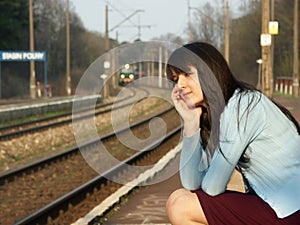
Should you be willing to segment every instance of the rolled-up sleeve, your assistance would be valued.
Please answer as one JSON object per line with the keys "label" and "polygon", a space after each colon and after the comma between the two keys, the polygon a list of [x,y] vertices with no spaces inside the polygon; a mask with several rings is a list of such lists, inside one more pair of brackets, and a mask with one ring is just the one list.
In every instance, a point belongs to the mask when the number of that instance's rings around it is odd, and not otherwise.
{"label": "rolled-up sleeve", "polygon": [[180,160],[180,176],[183,187],[189,190],[196,190],[201,186],[202,180],[206,172],[208,167],[207,158],[205,151],[203,151],[201,144],[200,133],[200,129],[192,136],[183,138],[183,142]]}
{"label": "rolled-up sleeve", "polygon": [[228,104],[220,118],[220,149],[215,152],[213,158],[205,176],[202,181],[201,188],[202,186],[203,191],[210,195],[214,196],[224,192],[235,168],[241,156],[262,131],[265,125],[265,113],[264,108],[259,100],[259,94],[245,94],[240,98],[236,96]]}
{"label": "rolled-up sleeve", "polygon": [[221,116],[220,121],[220,148],[216,150],[211,160],[208,160],[204,150],[201,145],[200,130],[190,137],[184,137],[180,162],[180,175],[183,187],[190,190],[193,190],[201,188],[208,194],[213,196],[224,192],[235,168],[243,152],[262,130],[264,125],[264,112],[259,100],[259,95],[253,94],[247,94],[242,96],[234,96],[229,102]]}

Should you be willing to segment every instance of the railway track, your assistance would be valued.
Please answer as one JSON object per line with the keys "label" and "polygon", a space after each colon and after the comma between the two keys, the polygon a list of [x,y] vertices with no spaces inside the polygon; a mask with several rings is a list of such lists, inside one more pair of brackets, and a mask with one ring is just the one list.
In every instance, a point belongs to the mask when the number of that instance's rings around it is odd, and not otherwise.
{"label": "railway track", "polygon": [[[1,202],[1,221],[5,221],[10,224],[32,213],[33,215],[40,214],[40,208],[48,204],[51,208],[57,208],[52,206],[57,205],[56,201],[65,195],[69,195],[81,196],[77,193],[73,192],[83,185],[90,182],[98,177],[99,169],[104,173],[108,171],[114,171],[110,168],[120,168],[116,165],[109,165],[103,162],[103,157],[99,164],[103,168],[97,168],[98,174],[89,166],[81,155],[79,150],[90,151],[94,151],[99,148],[99,140],[93,140],[78,148],[72,148],[58,155],[33,163],[32,164],[4,174],[0,179],[0,195],[5,196],[5,200]],[[146,138],[147,134],[148,121],[146,120],[141,123],[135,124],[129,129],[120,131],[105,135],[100,139],[107,149],[112,149],[111,154],[120,161],[129,160],[138,160],[133,158],[138,158],[141,156],[133,156],[136,152],[121,145],[117,139],[116,134],[125,133],[131,131],[142,136],[139,138]],[[165,121],[172,119],[167,123],[172,125],[167,130],[172,130],[179,124],[174,123],[174,117],[178,116],[174,110],[170,109],[158,116],[163,117]],[[93,191],[100,189],[103,197],[103,193],[111,194],[105,190],[112,190],[120,186],[108,181],[102,182],[100,186]],[[54,212],[46,210],[48,216],[43,215],[41,218],[54,218],[61,214],[55,209]],[[19,224],[36,224],[31,222],[23,222]],[[59,202],[60,207],[64,211],[66,210],[65,205],[63,208]],[[70,201],[68,204],[74,205],[74,202]],[[48,221],[55,221],[52,219],[48,219]],[[95,183],[99,184],[99,180]],[[96,202],[100,202],[99,198]]]}
{"label": "railway track", "polygon": [[[143,166],[155,163],[174,146],[174,142],[177,143],[180,135],[180,127],[170,132],[164,140],[166,142],[164,146],[157,146],[157,142],[145,147],[145,151],[137,153],[128,159],[123,161],[109,170],[89,181],[72,191],[62,196],[58,199],[19,221],[16,222],[15,225],[28,224],[48,224],[57,225],[70,224],[86,214],[104,200],[123,186],[118,183],[112,182],[105,177],[110,176],[129,176],[133,179],[143,172],[137,173],[137,171],[130,170],[127,165]],[[152,148],[156,146],[154,150]]]}
{"label": "railway track", "polygon": [[[30,133],[38,132],[44,130],[54,127],[61,126],[72,122],[72,117],[73,111],[59,113],[58,114],[41,118],[18,123],[10,124],[11,125],[0,126],[0,141],[5,140],[11,139],[17,137]],[[110,111],[113,104],[118,104],[118,107],[125,107],[131,104],[131,102],[128,102],[128,98],[130,99],[136,97],[136,89],[132,88],[126,88],[130,92],[125,96],[115,101],[112,101],[107,103],[103,103],[100,101],[96,104],[94,108],[89,107],[78,110],[76,114],[79,119],[85,119],[85,118],[101,114]],[[143,91],[147,94],[144,96],[148,96],[148,91],[144,89],[144,90],[139,88],[139,91]],[[144,97],[139,100],[142,100],[146,97]]]}

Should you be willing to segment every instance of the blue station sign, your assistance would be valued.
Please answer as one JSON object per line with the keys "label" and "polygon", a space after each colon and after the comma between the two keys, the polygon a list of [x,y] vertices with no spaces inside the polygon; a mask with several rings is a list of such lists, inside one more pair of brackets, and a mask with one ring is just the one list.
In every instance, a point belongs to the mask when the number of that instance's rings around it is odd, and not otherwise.
{"label": "blue station sign", "polygon": [[37,61],[46,61],[46,52],[40,51],[0,51],[0,61],[32,61],[30,60]]}
{"label": "blue station sign", "polygon": [[0,98],[2,98],[2,90],[1,85],[2,87],[1,78],[1,64],[2,62],[15,61],[24,61],[22,62],[29,61],[43,61],[44,65],[44,84],[46,88],[48,86],[47,79],[47,67],[46,52],[44,51],[0,51]]}

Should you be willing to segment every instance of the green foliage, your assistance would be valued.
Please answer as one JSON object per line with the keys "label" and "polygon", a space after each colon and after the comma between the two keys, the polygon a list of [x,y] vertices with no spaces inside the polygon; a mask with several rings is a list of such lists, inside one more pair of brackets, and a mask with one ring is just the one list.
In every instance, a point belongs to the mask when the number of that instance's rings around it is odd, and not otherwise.
{"label": "green foliage", "polygon": [[[274,62],[274,76],[292,76],[293,66],[293,31],[294,9],[293,7],[294,1],[277,0],[275,8],[275,20],[279,20],[279,34],[274,37],[275,48],[274,57],[275,55]],[[298,22],[298,30],[300,28]],[[298,14],[299,18],[300,16],[299,12]],[[300,21],[300,18],[297,19]],[[298,44],[299,47],[299,41]]]}
{"label": "green foliage", "polygon": [[26,49],[26,47],[29,35],[28,21],[29,15],[28,4],[28,0],[1,0],[0,3],[0,49],[3,50],[19,49],[22,50]]}
{"label": "green foliage", "polygon": [[[48,82],[52,87],[53,95],[65,95],[66,52],[66,11],[65,0],[33,0],[34,38],[34,51],[45,51],[47,55],[47,68]],[[104,53],[104,39],[102,35],[94,32],[87,31],[84,27],[80,19],[70,4],[70,31],[71,63],[71,74],[72,90],[74,91],[81,77],[90,64],[98,57]],[[0,0],[0,50],[20,50],[29,51],[29,0]],[[18,96],[23,96],[25,97],[29,95],[29,62],[1,62],[2,88],[2,97],[6,98]],[[44,78],[44,64],[41,62],[35,62],[36,80],[40,82],[43,88]]]}
{"label": "green foliage", "polygon": [[[34,21],[35,51],[46,51],[47,56],[48,83],[53,87],[53,95],[65,95],[66,53],[66,23],[65,0],[34,0]],[[243,6],[240,17],[231,19],[230,26],[230,66],[235,76],[254,85],[257,83],[258,67],[256,60],[261,57],[260,35],[261,31],[261,1],[257,0],[243,1]],[[71,5],[70,9],[71,67],[72,89],[74,91],[81,77],[90,64],[104,53],[104,38],[102,34],[86,30]],[[29,50],[29,0],[0,0],[0,50]],[[275,20],[279,21],[279,35],[274,36],[275,49],[274,54],[274,76],[291,76],[293,61],[293,1],[275,0]],[[224,1],[220,0],[218,5],[208,3],[203,7],[193,11],[191,28],[186,30],[187,40],[191,29],[194,40],[200,40],[210,42],[219,48],[223,53],[224,45],[224,29],[218,25],[224,24]],[[1,62],[3,97],[25,96],[29,95],[29,63]],[[181,45],[187,42],[183,37],[170,33],[156,39],[170,41]],[[44,72],[43,63],[36,61],[36,80],[44,83]]]}
{"label": "green foliage", "polygon": [[260,7],[260,3],[253,4],[250,11],[247,7],[247,12],[244,16],[234,19],[231,24],[230,29],[230,65],[233,72],[235,76],[242,80],[252,84],[252,85],[256,85],[258,76],[258,66],[256,60],[260,58],[261,52],[260,44],[261,22],[261,16]]}
{"label": "green foliage", "polygon": [[[231,19],[230,24],[230,66],[235,76],[242,80],[250,83],[256,86],[258,75],[258,65],[255,61],[261,57],[261,51],[260,40],[262,15],[261,10],[261,0],[249,0],[242,3],[240,9],[241,16]],[[279,34],[274,36],[273,35],[274,51],[274,77],[279,76],[292,76],[293,64],[293,13],[294,1],[278,0],[274,0],[275,4],[274,20],[279,21]],[[224,6],[220,7],[207,3],[204,7],[200,8],[195,14],[192,21],[192,33],[194,37],[194,40],[200,40],[210,42],[219,48],[222,53],[224,46],[224,30],[217,28],[215,24],[218,23],[224,24]]]}
{"label": "green foliage", "polygon": [[[28,0],[0,0],[0,50],[27,50],[29,45],[29,9]],[[9,97],[17,95],[24,95],[24,90],[26,83],[28,88],[27,74],[23,72],[28,70],[28,65],[19,63],[14,63],[9,62],[5,63],[1,63],[2,91],[2,97]]]}
{"label": "green foliage", "polygon": [[220,43],[225,41],[224,40],[224,34],[223,36],[224,30],[223,21],[219,22],[224,15],[219,13],[221,12],[208,2],[200,9],[200,8],[195,11],[194,12],[194,20],[192,28],[191,26],[192,39],[195,40],[199,40],[213,44],[217,47],[220,47]]}
{"label": "green foliage", "polygon": [[[249,81],[253,84],[256,84],[257,80],[257,67],[256,60],[261,57],[260,37],[261,31],[261,1],[255,1],[251,3],[251,10],[247,9],[247,14],[244,16],[239,18],[232,23],[231,44],[231,64],[234,72],[244,80]],[[279,22],[279,34],[273,36],[274,50],[274,65],[273,69],[274,77],[279,76],[292,76],[293,64],[293,14],[294,10],[293,7],[294,1],[279,0],[275,0],[275,5],[274,20]]]}

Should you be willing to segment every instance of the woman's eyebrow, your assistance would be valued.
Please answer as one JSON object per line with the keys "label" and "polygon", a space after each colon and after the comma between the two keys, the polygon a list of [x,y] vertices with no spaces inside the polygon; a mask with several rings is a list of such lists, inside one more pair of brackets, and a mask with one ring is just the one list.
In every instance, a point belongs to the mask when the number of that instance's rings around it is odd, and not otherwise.
{"label": "woman's eyebrow", "polygon": [[189,74],[195,72],[193,70],[189,69],[189,71],[188,69],[186,73],[188,73]]}

